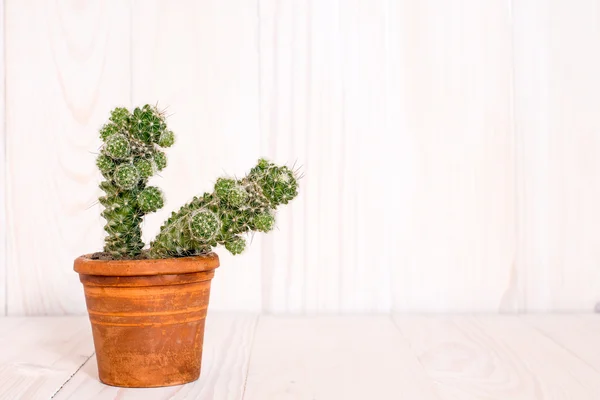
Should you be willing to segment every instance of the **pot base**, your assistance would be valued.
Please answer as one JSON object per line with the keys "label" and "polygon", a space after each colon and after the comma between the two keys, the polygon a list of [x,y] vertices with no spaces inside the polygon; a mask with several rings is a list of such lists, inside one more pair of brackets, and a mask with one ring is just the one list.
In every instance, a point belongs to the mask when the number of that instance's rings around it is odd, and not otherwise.
{"label": "pot base", "polygon": [[173,382],[161,384],[150,384],[142,386],[132,385],[132,386],[122,383],[116,383],[103,380],[99,378],[99,381],[104,384],[109,386],[127,388],[153,388],[166,387],[182,385],[194,382],[199,379],[199,376],[194,379],[190,380],[185,380],[177,382]]}
{"label": "pot base", "polygon": [[[147,327],[129,327],[100,325],[96,322],[92,322],[92,327],[95,345],[102,352],[102,356],[97,358],[99,378],[102,382],[112,386],[131,387],[156,387],[177,385],[197,380],[200,374],[205,320],[201,320],[173,325],[159,325]],[[107,341],[106,337],[113,337],[113,341]]]}

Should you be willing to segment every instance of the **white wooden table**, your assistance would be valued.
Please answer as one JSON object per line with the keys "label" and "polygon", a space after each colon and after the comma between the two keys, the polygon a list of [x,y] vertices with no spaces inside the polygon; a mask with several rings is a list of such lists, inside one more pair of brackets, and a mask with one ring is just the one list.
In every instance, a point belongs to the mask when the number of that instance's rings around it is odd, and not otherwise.
{"label": "white wooden table", "polygon": [[212,313],[208,316],[201,379],[188,385],[153,389],[124,389],[102,385],[98,380],[90,328],[86,317],[0,318],[0,399],[74,399],[78,400],[99,399],[236,399],[257,400],[304,399],[308,400],[457,399],[551,399],[600,400],[600,315],[464,316],[355,316],[333,317],[283,317]]}

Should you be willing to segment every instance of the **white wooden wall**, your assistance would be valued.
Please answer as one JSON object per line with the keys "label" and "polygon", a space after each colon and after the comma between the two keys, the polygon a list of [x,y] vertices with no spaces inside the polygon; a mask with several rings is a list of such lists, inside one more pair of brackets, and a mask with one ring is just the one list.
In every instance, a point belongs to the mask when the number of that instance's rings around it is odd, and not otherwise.
{"label": "white wooden wall", "polygon": [[0,71],[0,225],[0,306],[0,314],[19,315],[84,313],[82,289],[71,264],[75,256],[101,248],[103,224],[96,201],[99,176],[93,163],[99,143],[97,132],[111,108],[157,102],[172,112],[169,122],[179,139],[169,153],[170,166],[156,182],[167,192],[166,209],[146,219],[146,239],[151,238],[166,215],[195,194],[208,190],[221,173],[242,174],[260,157],[304,165],[300,198],[279,213],[279,229],[265,238],[257,236],[244,256],[233,257],[220,250],[222,265],[214,280],[211,308],[298,313],[493,311],[497,312],[592,310],[600,295],[600,0],[208,0],[82,1],[4,0]]}

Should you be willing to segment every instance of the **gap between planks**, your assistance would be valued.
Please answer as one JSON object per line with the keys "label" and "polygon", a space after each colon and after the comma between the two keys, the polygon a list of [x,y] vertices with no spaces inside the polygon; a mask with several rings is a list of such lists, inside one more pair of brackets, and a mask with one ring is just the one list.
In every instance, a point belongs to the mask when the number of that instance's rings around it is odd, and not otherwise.
{"label": "gap between planks", "polygon": [[95,354],[95,351],[93,354],[88,357],[74,373],[62,384],[54,394],[52,394],[51,399],[54,399],[55,397],[70,380],[86,365]]}
{"label": "gap between planks", "polygon": [[7,317],[0,319],[0,342],[2,346],[0,353],[0,399],[4,400],[21,399],[50,399],[57,391],[89,358],[93,351],[89,322],[86,317]]}

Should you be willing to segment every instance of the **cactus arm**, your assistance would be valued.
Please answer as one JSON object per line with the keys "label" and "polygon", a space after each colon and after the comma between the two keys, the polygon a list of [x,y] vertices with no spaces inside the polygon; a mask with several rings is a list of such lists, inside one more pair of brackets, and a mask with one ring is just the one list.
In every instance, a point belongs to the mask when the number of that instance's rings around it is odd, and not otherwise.
{"label": "cactus arm", "polygon": [[276,208],[281,204],[286,204],[297,195],[297,175],[285,166],[280,167],[265,160],[261,159],[248,175],[240,180],[225,178],[219,178],[215,184],[214,191],[195,198],[170,217],[161,228],[159,233],[150,246],[150,257],[155,258],[163,258],[208,253],[215,246],[222,245],[234,255],[242,252],[245,248],[245,240],[241,235],[253,231],[268,232],[274,228]]}
{"label": "cactus arm", "polygon": [[144,246],[142,239],[141,226],[144,215],[162,208],[164,201],[162,193],[158,188],[147,186],[148,179],[166,165],[166,157],[157,147],[168,147],[174,143],[173,133],[167,130],[164,114],[155,107],[148,105],[130,112],[125,108],[114,108],[108,122],[99,130],[103,144],[96,163],[104,179],[99,186],[105,193],[99,200],[104,209],[101,215],[107,220],[104,228],[106,232],[104,251],[109,253],[115,258],[134,258],[140,255]]}

